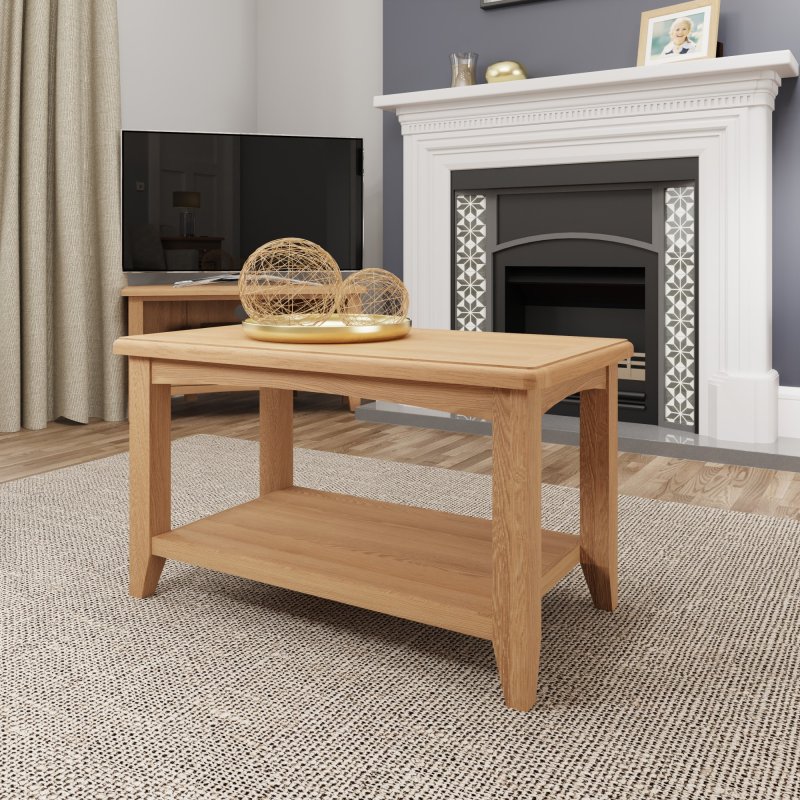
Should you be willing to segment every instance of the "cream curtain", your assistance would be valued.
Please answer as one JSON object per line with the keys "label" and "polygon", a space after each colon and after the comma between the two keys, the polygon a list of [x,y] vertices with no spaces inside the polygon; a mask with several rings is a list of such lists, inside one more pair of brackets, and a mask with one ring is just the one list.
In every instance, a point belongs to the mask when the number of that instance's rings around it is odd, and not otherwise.
{"label": "cream curtain", "polygon": [[43,428],[51,420],[61,417],[83,423],[94,417],[119,421],[125,414],[123,359],[111,355],[111,343],[122,333],[119,162],[120,101],[116,0],[1,0],[0,5],[0,431]]}

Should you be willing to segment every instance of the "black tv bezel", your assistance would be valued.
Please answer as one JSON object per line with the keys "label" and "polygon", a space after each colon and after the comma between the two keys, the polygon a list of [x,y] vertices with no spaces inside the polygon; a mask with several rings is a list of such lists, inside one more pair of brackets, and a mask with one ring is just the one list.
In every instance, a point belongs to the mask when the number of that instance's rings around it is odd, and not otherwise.
{"label": "black tv bezel", "polygon": [[[357,142],[357,169],[356,174],[359,179],[357,197],[360,214],[353,215],[354,224],[351,230],[351,238],[355,239],[354,255],[351,264],[342,271],[360,271],[363,267],[364,239],[364,137],[320,136],[289,134],[277,134],[253,132],[242,133],[227,131],[194,131],[142,129],[126,128],[120,130],[120,180],[119,184],[120,200],[120,223],[121,243],[124,243],[124,226],[125,222],[124,203],[124,146],[126,134],[166,134],[247,137],[280,139],[331,140]],[[124,275],[128,277],[130,284],[145,283],[170,283],[177,279],[208,277],[221,274],[238,273],[239,269],[222,271],[202,270],[139,270],[125,269],[123,250],[122,270]]]}

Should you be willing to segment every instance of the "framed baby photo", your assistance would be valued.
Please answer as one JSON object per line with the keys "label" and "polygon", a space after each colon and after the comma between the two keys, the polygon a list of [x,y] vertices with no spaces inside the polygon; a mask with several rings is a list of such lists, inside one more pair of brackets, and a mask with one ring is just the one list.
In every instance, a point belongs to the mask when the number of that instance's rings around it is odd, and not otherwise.
{"label": "framed baby photo", "polygon": [[720,6],[720,0],[690,0],[692,1],[656,9],[642,13],[637,66],[710,58],[716,56]]}

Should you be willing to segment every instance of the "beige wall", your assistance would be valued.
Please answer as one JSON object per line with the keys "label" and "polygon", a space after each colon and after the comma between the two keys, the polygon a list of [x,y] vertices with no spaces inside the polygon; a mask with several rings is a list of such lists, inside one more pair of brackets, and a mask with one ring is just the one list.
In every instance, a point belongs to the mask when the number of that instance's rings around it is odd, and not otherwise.
{"label": "beige wall", "polygon": [[382,93],[382,0],[259,0],[257,25],[258,35],[258,131],[271,133],[353,137],[363,137],[365,150],[364,199],[365,231],[364,266],[382,266],[382,113],[372,107],[373,97]]}
{"label": "beige wall", "polygon": [[256,102],[257,69],[255,20],[258,0],[118,0],[122,118],[122,128],[130,129],[224,132],[253,132],[256,128],[257,115]]}

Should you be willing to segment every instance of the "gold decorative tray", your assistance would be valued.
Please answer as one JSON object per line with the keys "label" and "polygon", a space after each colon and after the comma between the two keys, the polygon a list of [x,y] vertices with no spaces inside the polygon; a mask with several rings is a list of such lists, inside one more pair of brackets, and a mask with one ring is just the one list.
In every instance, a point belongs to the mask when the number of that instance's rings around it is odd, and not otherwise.
{"label": "gold decorative tray", "polygon": [[411,320],[407,318],[399,322],[396,318],[379,315],[364,315],[360,325],[346,324],[342,317],[336,314],[318,325],[286,324],[266,324],[247,319],[242,323],[246,335],[251,338],[263,341],[293,343],[352,343],[391,340],[401,338],[407,335],[411,329]]}

